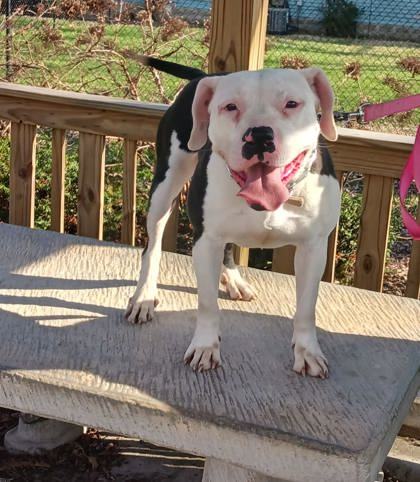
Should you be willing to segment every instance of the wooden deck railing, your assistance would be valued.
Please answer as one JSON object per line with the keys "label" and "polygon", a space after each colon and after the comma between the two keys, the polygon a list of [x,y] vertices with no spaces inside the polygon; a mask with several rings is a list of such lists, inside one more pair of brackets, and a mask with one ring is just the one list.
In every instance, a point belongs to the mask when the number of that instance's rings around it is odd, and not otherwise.
{"label": "wooden deck railing", "polygon": [[32,227],[34,223],[34,212],[36,133],[37,126],[52,127],[52,226],[54,230],[62,232],[64,228],[64,187],[66,130],[79,131],[79,161],[78,224],[79,234],[102,239],[104,185],[104,170],[105,140],[106,136],[122,138],[124,142],[123,181],[123,204],[122,243],[134,244],[135,220],[136,165],[136,144],[138,140],[154,141],[158,123],[167,107],[163,105],[155,105],[91,95],[72,93],[47,89],[0,83],[0,119],[11,121],[10,223]]}
{"label": "wooden deck railing", "polygon": [[[104,190],[104,163],[105,141],[107,136],[122,138],[124,143],[123,176],[123,214],[121,242],[134,245],[136,185],[136,141],[154,141],[159,120],[167,108],[163,105],[148,104],[99,96],[72,93],[0,83],[0,118],[11,122],[10,222],[30,227],[34,225],[35,174],[36,164],[36,135],[38,126],[52,127],[52,229],[62,232],[64,228],[64,187],[66,131],[79,131],[79,155],[78,230],[79,234],[102,239]],[[340,179],[347,170],[364,174],[364,187],[354,282],[355,286],[377,291],[382,291],[393,190],[393,182],[399,175],[415,140],[410,137],[346,129],[340,129],[340,140],[329,147]],[[407,282],[406,296],[419,297],[420,273],[420,242],[413,242]],[[274,249],[273,258],[273,270],[286,273],[293,273],[293,247]],[[332,281],[334,276],[337,230],[330,237],[327,269],[323,279]],[[175,217],[166,230],[164,248],[174,250],[176,245],[177,225]],[[248,264],[247,250],[242,248],[239,252],[239,262],[244,265]]]}

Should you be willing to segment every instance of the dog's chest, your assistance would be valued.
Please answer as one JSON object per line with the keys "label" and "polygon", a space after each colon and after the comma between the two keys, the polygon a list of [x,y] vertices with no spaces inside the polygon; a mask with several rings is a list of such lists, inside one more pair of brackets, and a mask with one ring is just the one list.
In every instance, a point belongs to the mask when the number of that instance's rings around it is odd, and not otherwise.
{"label": "dog's chest", "polygon": [[215,237],[244,246],[255,247],[277,247],[285,244],[303,241],[316,237],[329,234],[338,220],[340,205],[340,194],[337,180],[333,177],[311,173],[295,188],[293,194],[303,198],[305,204],[301,207],[285,204],[276,211],[271,213],[255,211],[247,205],[244,199],[237,196],[240,187],[230,177],[223,161],[212,156],[207,168],[207,184],[203,207],[203,223],[204,231]]}

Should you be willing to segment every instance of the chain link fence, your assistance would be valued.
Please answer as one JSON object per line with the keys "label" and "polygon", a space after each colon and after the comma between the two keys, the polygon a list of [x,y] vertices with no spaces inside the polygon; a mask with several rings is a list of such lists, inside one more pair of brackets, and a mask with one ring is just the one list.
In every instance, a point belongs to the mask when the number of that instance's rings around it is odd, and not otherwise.
{"label": "chain link fence", "polygon": [[[300,68],[315,66],[323,68],[332,82],[337,98],[336,107],[340,110],[355,110],[363,102],[380,102],[420,92],[420,3],[416,0],[300,0],[272,0],[270,2],[265,67],[277,67]],[[371,129],[411,134],[420,122],[420,114],[413,112],[370,125]]]}
{"label": "chain link fence", "polygon": [[[170,103],[183,83],[168,75],[155,72],[138,64],[136,57],[139,53],[153,55],[207,70],[211,0],[1,0],[0,38],[3,52],[0,71],[1,80],[157,102]],[[270,0],[269,7],[265,67],[303,68],[309,66],[319,66],[325,70],[332,82],[337,98],[337,110],[355,110],[362,102],[377,102],[420,92],[420,3],[416,0]],[[377,123],[369,128],[412,134],[420,120],[420,113],[410,113]]]}

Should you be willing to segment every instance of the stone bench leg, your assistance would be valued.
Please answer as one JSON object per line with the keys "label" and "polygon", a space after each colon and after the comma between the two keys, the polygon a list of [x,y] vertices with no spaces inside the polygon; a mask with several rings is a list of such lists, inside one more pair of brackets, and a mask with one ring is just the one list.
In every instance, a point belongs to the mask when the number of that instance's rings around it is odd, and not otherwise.
{"label": "stone bench leg", "polygon": [[288,482],[282,479],[273,478],[233,465],[224,462],[213,458],[207,458],[205,462],[204,472],[202,482]]}
{"label": "stone bench leg", "polygon": [[66,443],[73,441],[83,434],[83,427],[59,421],[47,419],[29,414],[20,414],[18,425],[7,432],[4,438],[4,445],[7,451],[14,453],[21,453],[36,454],[44,451],[51,450]]}

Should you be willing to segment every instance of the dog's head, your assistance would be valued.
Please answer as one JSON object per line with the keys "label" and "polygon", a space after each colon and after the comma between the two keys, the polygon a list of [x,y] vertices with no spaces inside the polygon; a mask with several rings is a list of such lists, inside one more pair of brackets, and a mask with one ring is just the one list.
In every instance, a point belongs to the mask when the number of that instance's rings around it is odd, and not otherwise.
{"label": "dog's head", "polygon": [[[322,69],[310,68],[298,71],[283,69],[233,73],[225,76],[205,77],[198,84],[192,107],[193,125],[188,145],[189,149],[195,151],[201,149],[209,138],[215,151],[225,159],[234,178],[242,188],[239,194],[255,209],[270,210],[277,209],[288,197],[287,184],[299,169],[306,158],[316,147],[320,131],[328,140],[336,140],[337,134],[333,114],[334,95],[328,80]],[[317,112],[321,111],[321,119],[319,123]]]}

